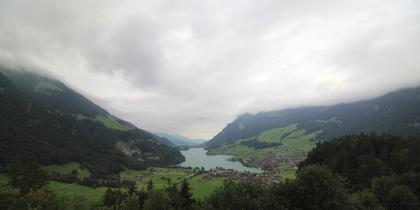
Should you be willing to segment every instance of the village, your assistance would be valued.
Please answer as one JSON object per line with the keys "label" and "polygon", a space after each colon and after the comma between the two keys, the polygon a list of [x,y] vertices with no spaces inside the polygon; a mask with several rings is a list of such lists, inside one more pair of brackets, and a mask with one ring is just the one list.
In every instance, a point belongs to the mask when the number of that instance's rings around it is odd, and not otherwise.
{"label": "village", "polygon": [[273,171],[265,171],[262,173],[258,173],[242,172],[231,169],[226,169],[218,167],[214,169],[210,169],[207,174],[203,177],[204,180],[208,180],[217,177],[225,178],[242,182],[251,183],[260,183],[266,185],[271,185],[280,181],[280,177],[279,174]]}
{"label": "village", "polygon": [[252,183],[260,183],[264,185],[271,185],[280,181],[280,173],[274,170],[269,170],[259,173],[243,172],[231,169],[226,169],[219,167],[207,170],[198,167],[194,168],[189,167],[173,166],[174,167],[164,168],[153,167],[146,170],[141,174],[132,176],[120,175],[121,182],[131,182],[142,183],[146,182],[150,179],[169,170],[185,173],[183,177],[160,176],[160,180],[161,180],[168,184],[171,183],[176,183],[184,179],[191,179],[195,178],[200,177],[199,182],[206,182],[216,178],[222,178],[228,180],[238,181]]}
{"label": "village", "polygon": [[305,159],[306,155],[302,153],[287,154],[285,153],[275,153],[271,155],[270,156],[258,159],[256,158],[252,159],[242,160],[241,161],[242,164],[248,167],[259,167],[265,170],[271,170],[277,167],[284,166],[286,166],[290,168],[294,168],[298,167],[299,162],[300,162]]}

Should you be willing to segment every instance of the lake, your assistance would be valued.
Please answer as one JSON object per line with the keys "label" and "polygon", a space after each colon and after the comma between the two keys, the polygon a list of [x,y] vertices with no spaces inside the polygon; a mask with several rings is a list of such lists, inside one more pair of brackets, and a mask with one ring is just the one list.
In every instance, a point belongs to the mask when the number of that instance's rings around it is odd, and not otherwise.
{"label": "lake", "polygon": [[185,156],[185,161],[179,165],[185,167],[203,167],[207,170],[212,168],[221,167],[227,169],[232,169],[243,172],[247,171],[251,172],[260,173],[263,171],[261,169],[249,167],[244,166],[241,162],[237,161],[230,161],[228,160],[234,156],[228,155],[207,155],[206,153],[207,151],[202,148],[190,148],[189,150],[185,150],[180,152]]}

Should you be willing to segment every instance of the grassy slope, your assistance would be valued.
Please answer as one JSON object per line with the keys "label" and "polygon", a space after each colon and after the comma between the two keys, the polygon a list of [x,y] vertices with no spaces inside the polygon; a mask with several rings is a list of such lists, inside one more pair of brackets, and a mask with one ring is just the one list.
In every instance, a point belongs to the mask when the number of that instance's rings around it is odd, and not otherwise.
{"label": "grassy slope", "polygon": [[192,189],[193,197],[200,199],[210,195],[217,187],[223,185],[223,178],[214,178],[210,180],[203,180],[201,175],[190,178],[190,171],[185,169],[176,169],[166,168],[154,173],[150,177],[150,171],[145,170],[141,171],[128,170],[121,173],[120,175],[123,176],[133,177],[134,176],[143,176],[144,178],[142,181],[138,182],[138,187],[145,189],[149,180],[152,179],[155,189],[161,189],[168,186],[168,178],[170,178],[172,184],[181,182],[185,177],[188,180]]}
{"label": "grassy slope", "polygon": [[[107,188],[105,187],[94,188],[73,184],[64,183],[53,181],[49,181],[48,186],[48,187],[59,195],[71,196],[76,194],[79,195],[83,195],[90,201],[95,202],[100,201],[100,200],[104,194]],[[7,184],[9,180],[9,176],[8,178],[5,174],[0,174],[0,184]]]}
{"label": "grassy slope", "polygon": [[200,175],[189,180],[190,185],[192,189],[193,197],[196,198],[201,199],[209,196],[213,193],[216,188],[222,185],[223,185],[224,179],[222,178],[212,178],[214,179],[204,181]]}
{"label": "grassy slope", "polygon": [[43,169],[44,170],[48,173],[55,172],[63,175],[68,174],[70,174],[73,170],[77,170],[78,172],[78,178],[81,179],[86,178],[90,176],[90,174],[89,170],[81,168],[81,166],[79,163],[75,162],[70,162],[70,163],[62,165],[52,165],[44,166]]}
{"label": "grassy slope", "polygon": [[285,127],[268,130],[263,132],[257,137],[258,141],[274,143],[282,142],[281,146],[267,148],[261,149],[255,149],[241,144],[242,141],[245,141],[253,138],[253,137],[245,139],[237,140],[235,144],[229,145],[223,145],[222,147],[209,151],[209,154],[226,154],[233,155],[238,158],[245,160],[249,159],[258,158],[256,159],[267,157],[272,154],[280,152],[285,153],[306,153],[312,149],[315,145],[315,141],[313,141],[320,132],[307,133],[304,129],[298,129],[296,124],[292,124]]}
{"label": "grassy slope", "polygon": [[178,183],[182,181],[187,175],[188,174],[184,171],[175,169],[164,169],[163,171],[155,173],[151,176],[150,175],[146,175],[144,179],[141,181],[137,183],[138,187],[141,188],[146,189],[147,183],[148,183],[151,178],[152,180],[156,189],[161,189],[168,186],[168,181],[166,180],[170,179],[172,184],[173,183]]}
{"label": "grassy slope", "polygon": [[123,123],[118,122],[116,118],[112,116],[107,116],[97,115],[95,119],[95,120],[100,122],[104,124],[107,127],[111,129],[126,131],[131,130],[133,129],[129,127],[122,124]]}
{"label": "grassy slope", "polygon": [[282,141],[283,145],[283,146],[288,148],[302,151],[306,153],[310,151],[315,145],[316,141],[313,140],[315,140],[317,135],[318,135],[322,132],[320,131],[313,132],[311,133],[307,133],[303,128],[302,130],[298,130],[294,132],[285,139]]}
{"label": "grassy slope", "polygon": [[[222,147],[215,149],[209,151],[209,154],[223,154],[234,155],[236,159],[241,159],[245,161],[249,160],[258,159],[256,160],[267,158],[273,154],[280,153],[292,155],[304,155],[312,149],[315,145],[316,141],[314,141],[321,131],[309,133],[304,129],[299,129],[297,124],[291,124],[284,127],[267,130],[261,133],[257,136],[238,140],[232,145],[223,145]],[[256,149],[240,144],[244,141],[255,138],[259,141],[273,143],[283,143],[279,146],[260,149]],[[294,169],[284,167],[280,167],[279,170],[281,171],[280,175],[283,179],[288,178],[293,178],[295,173]]]}
{"label": "grassy slope", "polygon": [[118,122],[117,118],[116,118],[112,116],[108,116],[98,115],[94,118],[90,118],[85,116],[81,114],[77,114],[76,117],[79,120],[91,120],[95,121],[100,122],[105,126],[111,129],[125,131],[131,130],[134,129],[119,122]]}
{"label": "grassy slope", "polygon": [[[186,169],[179,169],[163,168],[151,175],[149,169],[140,171],[128,170],[120,173],[121,176],[129,177],[142,176],[143,180],[137,183],[138,187],[146,189],[146,186],[149,180],[152,179],[155,189],[161,189],[168,186],[167,178],[171,178],[171,183],[180,183],[185,177],[188,180],[192,189],[193,197],[199,199],[209,196],[215,189],[223,184],[224,178],[215,178],[208,180],[203,180],[204,175],[200,175],[193,177],[189,177],[191,171]],[[48,187],[59,195],[62,196],[71,196],[76,194],[85,196],[89,201],[96,202],[100,201],[107,188],[103,187],[93,188],[72,183],[72,184],[53,181],[49,181]],[[60,166],[56,168],[58,166],[48,166],[48,168],[52,170],[59,169],[59,171],[63,172],[71,169],[79,165],[74,163],[72,164],[67,164],[66,167]],[[6,175],[0,173],[0,184],[6,184],[9,179]]]}
{"label": "grassy slope", "polygon": [[263,132],[258,136],[258,140],[261,141],[265,142],[274,143],[281,141],[283,136],[296,130],[297,130],[297,124],[290,124],[289,126],[267,130]]}
{"label": "grassy slope", "polygon": [[293,179],[295,178],[297,169],[293,168],[290,168],[286,166],[281,166],[283,167],[279,167],[278,169],[280,176],[280,177],[282,180],[289,179]]}
{"label": "grassy slope", "polygon": [[48,187],[59,195],[71,196],[75,194],[82,195],[83,195],[90,201],[95,202],[100,201],[102,197],[107,189],[106,187],[101,187],[95,188],[84,186],[83,186],[76,184],[71,184],[58,182],[54,181],[50,181]]}
{"label": "grassy slope", "polygon": [[50,82],[46,81],[41,81],[43,82],[38,82],[34,87],[34,91],[40,93],[47,94],[47,95],[51,94],[50,91],[63,91],[63,89]]}

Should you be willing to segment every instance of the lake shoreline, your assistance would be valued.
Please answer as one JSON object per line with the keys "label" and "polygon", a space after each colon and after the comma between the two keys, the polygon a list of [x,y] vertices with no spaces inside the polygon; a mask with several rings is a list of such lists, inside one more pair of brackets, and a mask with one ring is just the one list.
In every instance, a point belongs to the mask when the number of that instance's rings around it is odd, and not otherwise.
{"label": "lake shoreline", "polygon": [[185,161],[178,165],[184,167],[197,167],[201,168],[202,167],[208,170],[218,168],[230,169],[235,170],[242,172],[262,173],[263,171],[262,169],[253,167],[249,167],[245,166],[242,162],[238,161],[233,161],[235,156],[229,155],[211,155],[207,154],[208,151],[201,147],[199,148],[190,148],[187,150],[182,150],[181,153],[185,156]]}

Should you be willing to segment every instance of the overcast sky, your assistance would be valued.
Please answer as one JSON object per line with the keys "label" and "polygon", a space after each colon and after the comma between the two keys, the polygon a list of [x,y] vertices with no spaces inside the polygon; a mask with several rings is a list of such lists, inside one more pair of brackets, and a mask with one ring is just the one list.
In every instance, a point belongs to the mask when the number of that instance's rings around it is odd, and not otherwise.
{"label": "overcast sky", "polygon": [[373,97],[398,88],[420,85],[420,0],[350,0],[346,1],[332,0],[196,0],[186,1],[170,0],[164,1],[116,0],[74,0],[68,1],[46,0],[0,0],[0,62],[50,72],[114,114],[148,130],[182,134],[193,138],[211,138],[238,114],[306,105],[319,105],[346,102]]}

